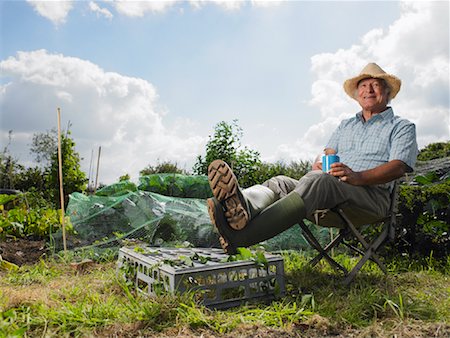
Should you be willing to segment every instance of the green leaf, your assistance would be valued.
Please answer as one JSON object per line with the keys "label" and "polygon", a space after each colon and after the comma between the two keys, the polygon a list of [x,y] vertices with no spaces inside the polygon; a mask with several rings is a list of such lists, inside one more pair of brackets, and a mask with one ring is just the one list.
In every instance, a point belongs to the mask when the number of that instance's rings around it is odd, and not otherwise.
{"label": "green leaf", "polygon": [[240,260],[249,260],[253,258],[253,255],[250,249],[241,247],[239,248],[237,248],[238,255]]}
{"label": "green leaf", "polygon": [[191,258],[187,256],[179,256],[179,258],[182,264],[192,267],[194,266],[194,264]]}
{"label": "green leaf", "polygon": [[19,195],[14,195],[0,194],[0,205],[4,205],[9,202],[19,197]]}

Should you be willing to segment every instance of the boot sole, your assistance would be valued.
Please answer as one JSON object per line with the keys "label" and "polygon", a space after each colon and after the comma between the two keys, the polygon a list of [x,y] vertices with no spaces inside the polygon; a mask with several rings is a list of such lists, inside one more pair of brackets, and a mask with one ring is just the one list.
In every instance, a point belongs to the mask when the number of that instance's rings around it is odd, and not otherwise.
{"label": "boot sole", "polygon": [[222,160],[215,160],[208,166],[208,179],[213,195],[225,208],[225,216],[230,227],[235,230],[241,230],[246,226],[249,220],[249,216],[245,206],[238,195],[239,190],[237,178],[233,173],[230,167]]}
{"label": "boot sole", "polygon": [[230,254],[234,254],[237,252],[236,249],[228,239],[224,232],[225,232],[220,222],[217,221],[218,217],[219,217],[218,213],[219,211],[215,208],[220,208],[221,206],[214,203],[213,198],[212,200],[211,198],[207,200],[208,211],[210,218],[215,230],[219,235],[219,241],[221,246],[225,253]]}

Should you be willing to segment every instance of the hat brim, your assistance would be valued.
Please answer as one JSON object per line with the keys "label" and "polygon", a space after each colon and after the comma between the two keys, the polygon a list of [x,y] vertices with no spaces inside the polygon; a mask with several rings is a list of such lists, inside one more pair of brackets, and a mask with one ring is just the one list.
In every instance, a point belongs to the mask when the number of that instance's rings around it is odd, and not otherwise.
{"label": "hat brim", "polygon": [[401,85],[401,80],[395,76],[388,74],[375,74],[377,75],[369,74],[361,74],[356,77],[349,79],[344,82],[344,89],[347,94],[352,98],[356,100],[356,92],[357,86],[360,81],[364,79],[370,78],[381,79],[385,80],[387,84],[390,88],[389,100],[393,99],[398,93],[400,89]]}

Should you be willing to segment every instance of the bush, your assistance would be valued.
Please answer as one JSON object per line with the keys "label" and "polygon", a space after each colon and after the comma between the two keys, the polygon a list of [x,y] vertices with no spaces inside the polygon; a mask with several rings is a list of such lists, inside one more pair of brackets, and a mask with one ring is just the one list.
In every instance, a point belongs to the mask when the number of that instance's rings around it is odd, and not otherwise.
{"label": "bush", "polygon": [[213,136],[209,135],[209,140],[206,145],[206,153],[204,157],[199,155],[193,169],[194,174],[199,175],[207,175],[208,166],[213,161],[217,159],[221,159],[229,164],[238,179],[241,186],[245,188],[253,185],[259,183],[258,176],[258,169],[261,164],[260,156],[259,152],[251,149],[245,146],[241,147],[241,140],[243,136],[242,128],[237,124],[237,120],[233,120],[232,124],[224,121],[218,123],[215,127]]}
{"label": "bush", "polygon": [[298,180],[308,172],[311,170],[311,163],[307,161],[294,162],[293,160],[289,165],[281,161],[274,163],[262,163],[259,168],[258,173],[258,183],[260,184],[271,178],[275,176],[282,175],[290,177]]}
{"label": "bush", "polygon": [[149,165],[143,169],[139,172],[141,176],[151,175],[155,174],[164,173],[168,173],[183,174],[186,172],[182,169],[178,168],[178,164],[177,163],[173,163],[169,161],[164,161],[166,162],[159,163],[155,166]]}
{"label": "bush", "polygon": [[439,142],[430,144],[425,147],[426,148],[421,149],[418,155],[417,159],[420,161],[425,161],[440,158],[446,157],[450,156],[450,141],[448,142]]}
{"label": "bush", "polygon": [[[16,195],[0,195],[0,208],[1,212],[0,219],[0,238],[3,239],[7,237],[24,238],[29,238],[38,240],[46,238],[49,234],[53,233],[60,229],[61,210],[56,210],[50,207],[49,203],[45,201],[39,193],[32,192]],[[67,230],[73,229],[67,216],[65,222]]]}
{"label": "bush", "polygon": [[394,243],[395,251],[402,253],[407,253],[412,256],[427,256],[432,255],[437,258],[446,258],[450,253],[450,179],[439,182],[429,180],[434,176],[428,173],[428,178],[423,176],[416,177],[417,185],[401,185],[399,193],[399,212],[402,216],[399,225],[400,230],[398,240]]}

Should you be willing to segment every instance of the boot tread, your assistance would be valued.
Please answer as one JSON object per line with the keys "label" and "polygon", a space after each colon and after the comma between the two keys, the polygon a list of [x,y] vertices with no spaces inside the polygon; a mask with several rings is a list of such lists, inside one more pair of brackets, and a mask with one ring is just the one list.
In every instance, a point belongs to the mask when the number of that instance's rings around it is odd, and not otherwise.
{"label": "boot tread", "polygon": [[221,202],[229,198],[236,193],[237,187],[237,181],[234,176],[231,169],[222,161],[214,160],[210,165],[208,169],[208,180],[214,196]]}
{"label": "boot tread", "polygon": [[213,194],[216,199],[221,202],[225,209],[225,214],[230,227],[236,230],[241,230],[247,225],[249,218],[248,212],[240,199],[238,195],[238,182],[230,167],[222,160],[215,160],[208,166],[208,180]]}

